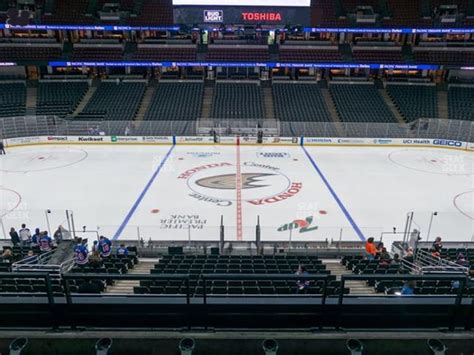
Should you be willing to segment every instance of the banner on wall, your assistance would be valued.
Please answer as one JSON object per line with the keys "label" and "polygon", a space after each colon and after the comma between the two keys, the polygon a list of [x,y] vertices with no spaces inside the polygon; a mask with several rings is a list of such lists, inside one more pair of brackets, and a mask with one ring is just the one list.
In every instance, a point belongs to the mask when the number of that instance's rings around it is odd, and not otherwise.
{"label": "banner on wall", "polygon": [[[215,144],[213,137],[207,136],[181,136],[174,139],[170,136],[42,136],[38,137],[26,137],[10,138],[4,140],[5,146],[15,146],[35,144],[174,144],[196,144],[211,145]],[[456,140],[439,139],[385,138],[349,138],[303,137],[303,145],[338,146],[406,146],[433,147],[474,151],[474,143],[470,142],[469,143]],[[263,137],[262,145],[299,145],[301,142],[301,138],[295,137]],[[238,143],[242,145],[252,145],[258,143],[256,137],[224,137],[218,137],[218,143],[225,145],[235,145]]]}
{"label": "banner on wall", "polygon": [[6,146],[25,145],[32,144],[36,144],[40,142],[40,137],[21,137],[17,138],[10,138],[5,140],[5,142]]}

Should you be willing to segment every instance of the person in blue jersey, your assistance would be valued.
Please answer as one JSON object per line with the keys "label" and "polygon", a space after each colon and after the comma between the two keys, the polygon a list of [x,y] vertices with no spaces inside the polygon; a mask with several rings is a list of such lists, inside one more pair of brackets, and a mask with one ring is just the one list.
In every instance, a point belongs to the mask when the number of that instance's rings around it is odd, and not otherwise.
{"label": "person in blue jersey", "polygon": [[37,245],[39,244],[39,240],[41,235],[40,229],[38,228],[36,228],[34,233],[31,239],[32,245]]}
{"label": "person in blue jersey", "polygon": [[53,245],[52,240],[52,238],[47,235],[49,234],[45,231],[43,232],[42,232],[38,243],[41,251],[43,252],[47,252],[52,250]]}
{"label": "person in blue jersey", "polygon": [[401,290],[401,295],[408,295],[406,296],[414,295],[415,293],[416,282],[413,280],[409,280],[411,281],[406,282]]}
{"label": "person in blue jersey", "polygon": [[74,259],[76,264],[79,265],[84,265],[88,263],[89,262],[89,258],[88,257],[89,253],[86,244],[84,244],[82,239],[80,238],[79,238],[74,250]]}
{"label": "person in blue jersey", "polygon": [[112,242],[107,238],[103,236],[100,236],[98,246],[98,250],[102,258],[105,258],[110,256],[112,250],[111,245],[112,247]]}
{"label": "person in blue jersey", "polygon": [[119,257],[128,257],[129,253],[128,248],[124,245],[126,244],[120,244],[120,247],[117,249],[116,254]]}

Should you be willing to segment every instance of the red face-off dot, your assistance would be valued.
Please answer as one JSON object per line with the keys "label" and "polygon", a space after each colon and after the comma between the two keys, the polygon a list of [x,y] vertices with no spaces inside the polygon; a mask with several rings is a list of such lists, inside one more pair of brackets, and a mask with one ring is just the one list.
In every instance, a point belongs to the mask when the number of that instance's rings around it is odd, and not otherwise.
{"label": "red face-off dot", "polygon": [[325,210],[321,210],[320,209],[319,214],[326,215],[327,213],[327,211]]}
{"label": "red face-off dot", "polygon": [[160,210],[158,209],[153,209],[152,208],[151,213],[156,214],[160,212]]}

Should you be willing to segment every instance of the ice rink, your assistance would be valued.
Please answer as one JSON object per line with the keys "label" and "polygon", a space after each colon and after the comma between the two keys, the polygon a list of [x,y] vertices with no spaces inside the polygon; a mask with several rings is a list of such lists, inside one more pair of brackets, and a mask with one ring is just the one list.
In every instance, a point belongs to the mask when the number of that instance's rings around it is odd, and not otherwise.
{"label": "ice rink", "polygon": [[0,213],[2,224],[0,234],[7,233],[10,227],[19,228],[23,221],[31,228],[54,229],[60,224],[66,225],[66,210],[72,211],[76,229],[98,230],[100,234],[117,239],[170,239],[217,240],[222,217],[227,240],[251,240],[255,238],[255,226],[259,215],[263,240],[288,240],[291,234],[292,240],[363,240],[371,235],[379,239],[383,231],[388,239],[402,239],[402,235],[392,235],[393,229],[403,233],[408,212],[414,212],[413,227],[419,229],[424,240],[428,238],[430,220],[434,211],[429,239],[439,235],[446,240],[474,240],[474,203],[473,154],[464,151],[432,148],[375,147],[191,146],[143,146],[51,145],[11,148],[6,156],[0,156]]}

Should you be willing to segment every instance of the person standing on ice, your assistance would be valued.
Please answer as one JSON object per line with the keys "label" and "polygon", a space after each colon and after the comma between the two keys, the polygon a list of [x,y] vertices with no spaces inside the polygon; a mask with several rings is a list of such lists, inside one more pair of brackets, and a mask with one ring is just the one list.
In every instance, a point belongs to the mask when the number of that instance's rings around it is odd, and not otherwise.
{"label": "person standing on ice", "polygon": [[6,152],[5,152],[3,140],[0,140],[0,155],[6,155]]}

